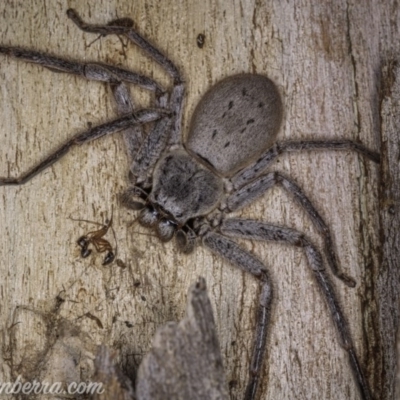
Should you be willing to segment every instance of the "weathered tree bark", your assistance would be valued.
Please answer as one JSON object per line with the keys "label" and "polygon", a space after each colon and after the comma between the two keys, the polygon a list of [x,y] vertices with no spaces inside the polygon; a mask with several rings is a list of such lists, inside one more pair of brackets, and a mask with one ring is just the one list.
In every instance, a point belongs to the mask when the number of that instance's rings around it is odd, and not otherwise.
{"label": "weathered tree bark", "polygon": [[[395,307],[399,302],[399,293],[400,271],[399,265],[400,255],[400,216],[399,212],[400,198],[400,167],[399,160],[400,148],[399,144],[400,118],[400,70],[397,60],[389,58],[383,66],[382,71],[382,80],[381,103],[380,108],[383,157],[381,166],[382,176],[380,198],[381,238],[382,243],[381,254],[382,261],[376,285],[379,300],[379,337],[383,346],[381,367],[383,372],[382,381],[382,398],[391,398],[393,391],[396,399],[400,397],[400,350],[399,309]],[[396,338],[397,340],[397,361],[396,356]],[[395,375],[396,365],[397,363],[397,378]]]}
{"label": "weathered tree bark", "polygon": [[[187,84],[184,121],[186,130],[194,107],[207,89],[223,77],[240,72],[265,73],[279,85],[286,111],[279,139],[349,139],[359,141],[382,154],[382,165],[377,165],[351,152],[306,152],[282,155],[273,168],[293,178],[305,191],[330,227],[341,268],[358,281],[355,289],[348,288],[336,279],[334,283],[359,355],[376,399],[394,400],[395,364],[394,351],[399,309],[399,245],[398,228],[399,208],[398,131],[399,98],[396,57],[399,52],[399,10],[396,1],[365,1],[289,2],[171,0],[167,2],[136,0],[70,2],[3,0],[0,5],[0,43],[39,50],[76,60],[96,60],[130,68],[158,80],[165,86],[172,84],[163,70],[134,46],[116,37],[101,38],[81,32],[64,14],[73,6],[87,22],[100,23],[127,16],[135,20],[136,28],[178,65]],[[122,138],[117,135],[81,147],[22,187],[0,187],[0,282],[2,345],[0,381],[11,381],[20,374],[32,377],[48,376],[39,369],[58,347],[72,341],[87,351],[81,361],[89,371],[96,345],[102,344],[120,352],[120,365],[133,381],[142,356],[147,353],[156,329],[168,321],[179,321],[184,314],[188,287],[200,276],[205,276],[217,325],[231,399],[241,399],[245,387],[253,337],[259,283],[200,247],[190,257],[177,253],[175,243],[164,244],[134,223],[135,214],[120,207],[117,198],[126,186],[128,166]],[[274,283],[273,316],[260,399],[357,399],[359,395],[328,311],[301,250],[275,243],[241,242],[244,247],[257,254],[267,265]],[[75,133],[115,117],[116,113],[109,86],[62,74],[0,56],[0,177],[20,174]],[[303,210],[284,192],[276,188],[238,215],[293,227],[310,236],[321,249],[322,240]],[[87,223],[73,221],[70,217],[104,222],[112,214],[120,262],[103,268],[101,254],[82,260],[76,241],[80,235],[97,228]],[[135,87],[131,92],[137,104],[150,104],[151,96]],[[196,43],[199,33],[206,37],[202,48]],[[62,328],[66,322],[74,326],[72,331]],[[55,329],[62,329],[61,337],[54,336]],[[111,231],[106,238],[114,245]]]}
{"label": "weathered tree bark", "polygon": [[152,343],[152,349],[143,359],[140,365],[136,379],[136,393],[132,394],[132,384],[115,364],[115,355],[105,346],[100,347],[96,356],[93,380],[104,383],[102,393],[92,395],[91,400],[112,400],[116,399],[137,400],[160,400],[169,399],[228,400],[228,390],[222,363],[222,358],[210,301],[208,296],[204,279],[200,278],[189,290],[186,313],[183,319],[179,322],[170,322],[158,328]]}
{"label": "weathered tree bark", "polygon": [[206,285],[204,279],[200,279],[196,284],[192,285],[188,295],[188,303],[186,315],[180,323],[172,322],[158,329],[153,342],[153,347],[150,353],[144,357],[138,372],[136,388],[136,395],[139,400],[162,400],[168,398],[179,400],[193,399],[216,400],[228,400],[228,393],[219,345],[211,305],[206,292]]}

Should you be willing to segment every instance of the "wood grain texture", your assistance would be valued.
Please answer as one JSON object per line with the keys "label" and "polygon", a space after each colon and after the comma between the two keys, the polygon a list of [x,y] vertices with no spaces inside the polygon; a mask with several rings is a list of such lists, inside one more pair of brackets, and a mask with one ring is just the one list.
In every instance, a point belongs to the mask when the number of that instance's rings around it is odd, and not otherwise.
{"label": "wood grain texture", "polygon": [[[400,398],[400,344],[399,309],[391,306],[399,303],[399,293],[400,271],[399,267],[400,253],[400,215],[398,211],[400,204],[400,167],[398,160],[400,149],[399,133],[400,125],[400,69],[398,63],[393,59],[389,58],[383,66],[382,73],[381,107],[380,106],[382,141],[382,147],[385,151],[382,161],[382,181],[380,199],[381,236],[383,244],[382,249],[382,262],[376,287],[380,300],[379,324],[382,341],[384,348],[382,360],[382,367],[384,374],[382,381],[382,396],[389,397],[393,391],[393,385],[395,381],[394,398]],[[397,362],[395,349],[397,340]],[[397,374],[395,377],[396,363],[397,365]]]}
{"label": "wood grain texture", "polygon": [[[41,342],[41,349],[50,346],[45,333],[19,315],[15,321],[15,306],[28,305],[55,320],[60,317],[79,327],[94,344],[104,344],[121,352],[120,360],[127,374],[134,377],[139,361],[148,350],[157,326],[183,318],[188,287],[200,276],[205,277],[214,312],[232,400],[241,398],[246,384],[258,290],[258,282],[199,247],[190,257],[177,253],[174,243],[162,244],[137,225],[130,226],[136,214],[119,207],[117,198],[126,186],[128,166],[122,138],[116,135],[73,150],[67,157],[22,187],[0,187],[0,289],[3,348],[0,381],[16,378],[16,356],[23,372],[25,351]],[[395,1],[331,1],[312,6],[310,2],[213,1],[173,0],[167,2],[136,0],[66,1],[34,0],[30,2],[3,0],[0,6],[0,40],[1,44],[31,48],[78,60],[96,60],[129,67],[169,85],[168,75],[132,45],[125,46],[117,37],[100,38],[80,31],[66,18],[66,10],[73,6],[87,22],[100,23],[127,16],[134,20],[138,29],[179,66],[187,85],[184,121],[185,131],[195,106],[206,89],[222,78],[235,73],[250,72],[265,74],[276,82],[284,100],[284,120],[279,139],[344,138],[360,141],[373,150],[389,151],[381,143],[381,68],[399,52],[399,11]],[[358,281],[355,290],[334,281],[359,354],[377,399],[393,399],[394,363],[387,361],[394,344],[386,345],[386,332],[393,337],[398,321],[398,282],[393,281],[393,271],[387,267],[387,281],[395,288],[387,298],[376,288],[381,275],[382,247],[386,238],[380,234],[383,208],[378,198],[387,182],[379,180],[381,168],[348,151],[282,155],[273,169],[292,177],[304,189],[331,229],[341,267]],[[274,312],[264,377],[260,393],[261,399],[358,399],[358,395],[344,350],[340,346],[326,306],[314,282],[302,251],[284,245],[243,242],[244,247],[255,252],[268,267],[274,283]],[[19,174],[72,135],[87,128],[88,123],[99,124],[116,116],[111,91],[106,85],[56,73],[2,56],[0,60],[0,176]],[[304,212],[283,191],[276,189],[237,215],[286,225],[307,233],[319,247],[322,242]],[[72,221],[69,216],[104,222],[112,213],[118,246],[118,256],[126,266],[101,267],[102,255],[81,260],[76,240],[94,226]],[[137,104],[149,104],[150,96],[142,90],[131,88]],[[205,45],[200,49],[196,41],[199,34],[205,34]],[[380,317],[389,310],[391,325]],[[7,329],[17,322],[26,329]],[[41,351],[32,351],[39,359]]]}
{"label": "wood grain texture", "polygon": [[202,278],[192,285],[188,294],[187,308],[185,316],[179,323],[171,322],[158,329],[153,341],[152,350],[144,357],[139,369],[137,377],[136,394],[138,400],[160,400],[169,399],[184,400],[188,399],[211,400],[228,400],[227,384],[225,377],[219,343],[217,336],[211,305],[206,288],[205,280]]}

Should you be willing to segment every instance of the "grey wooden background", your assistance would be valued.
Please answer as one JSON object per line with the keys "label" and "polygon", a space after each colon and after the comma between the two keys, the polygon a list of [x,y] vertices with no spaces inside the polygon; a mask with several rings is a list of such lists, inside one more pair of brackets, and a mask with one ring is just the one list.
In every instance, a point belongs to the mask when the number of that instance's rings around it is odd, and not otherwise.
{"label": "grey wooden background", "polygon": [[[398,205],[394,194],[387,195],[398,176],[388,168],[388,155],[398,152],[398,139],[386,139],[396,131],[393,112],[400,102],[392,90],[399,47],[399,11],[396,1],[265,2],[254,0],[214,1],[172,0],[29,1],[3,0],[0,5],[0,43],[37,49],[73,59],[96,60],[126,66],[159,80],[164,85],[170,84],[167,74],[132,45],[125,46],[116,36],[94,41],[97,36],[81,33],[64,14],[69,7],[76,8],[86,21],[101,23],[129,15],[142,33],[178,64],[188,85],[184,119],[186,130],[193,109],[205,91],[218,80],[233,73],[250,72],[266,74],[278,84],[286,108],[280,139],[321,138],[358,140],[387,156],[382,168],[347,151],[282,155],[275,166],[302,186],[330,226],[342,268],[357,280],[357,287],[351,290],[336,280],[335,285],[350,325],[351,332],[377,398],[393,400],[394,342],[398,286],[392,269],[398,260],[396,254],[385,264],[385,256],[396,250],[397,236],[389,247],[382,221],[398,222]],[[258,289],[256,281],[199,247],[190,257],[178,254],[173,242],[164,245],[137,225],[130,226],[136,215],[118,206],[117,196],[125,189],[128,166],[122,139],[117,135],[74,150],[61,161],[23,187],[0,187],[0,326],[3,341],[0,380],[5,381],[32,368],[50,343],[44,323],[53,328],[52,317],[68,321],[85,334],[88,355],[93,354],[95,345],[102,343],[121,351],[121,362],[133,371],[150,344],[157,327],[169,320],[178,320],[183,315],[187,290],[198,276],[205,276],[215,315],[232,399],[240,399],[246,382]],[[256,253],[270,269],[275,291],[274,312],[261,399],[358,399],[357,393],[344,350],[340,346],[326,307],[312,277],[302,251],[284,245],[243,242],[244,247]],[[0,56],[0,176],[14,175],[24,170],[76,132],[115,117],[110,89],[102,84],[53,72]],[[291,226],[306,233],[320,246],[321,240],[304,212],[278,187],[237,215]],[[72,221],[69,216],[103,222],[113,212],[119,257],[128,268],[101,266],[102,256],[81,260],[75,240],[94,226]],[[134,98],[143,105],[149,104],[150,95],[133,87]],[[195,43],[199,32],[206,37],[202,50]],[[59,295],[65,300],[61,305],[55,300]],[[389,108],[382,117],[383,104]]]}

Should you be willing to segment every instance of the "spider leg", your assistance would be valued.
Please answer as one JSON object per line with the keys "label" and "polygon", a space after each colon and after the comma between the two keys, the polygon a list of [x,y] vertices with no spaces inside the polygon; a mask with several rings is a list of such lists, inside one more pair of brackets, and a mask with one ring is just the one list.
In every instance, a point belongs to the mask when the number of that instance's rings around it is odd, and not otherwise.
{"label": "spider leg", "polygon": [[55,72],[66,73],[78,75],[90,80],[112,83],[116,83],[123,81],[137,85],[160,94],[165,91],[157,82],[143,75],[118,67],[97,63],[84,63],[76,61],[72,61],[36,51],[12,47],[0,46],[0,53],[31,63],[38,64]]}
{"label": "spider leg", "polygon": [[85,23],[74,9],[67,9],[67,16],[83,31],[90,33],[96,33],[103,36],[110,35],[124,35],[135,44],[143,50],[166,70],[174,79],[177,82],[181,81],[180,73],[176,66],[163,54],[138,33],[133,28],[133,21],[128,18],[113,21],[105,25],[100,25]]}
{"label": "spider leg", "polygon": [[323,236],[327,258],[330,267],[335,276],[342,280],[347,286],[354,287],[356,283],[353,278],[349,277],[340,270],[338,264],[336,254],[334,250],[331,235],[328,227],[311,202],[298,185],[288,178],[278,172],[270,172],[252,181],[246,185],[235,191],[227,198],[227,212],[232,212],[252,202],[263,194],[269,189],[279,184],[289,193],[291,194],[307,213],[320,234]]}
{"label": "spider leg", "polygon": [[[135,157],[130,169],[132,177],[131,180],[143,187],[148,187],[151,185],[150,178],[153,168],[159,159],[166,147],[171,134],[172,118],[163,118],[156,122],[153,128],[140,147]],[[162,107],[167,107],[167,98],[165,97],[160,99]]]}
{"label": "spider leg", "polygon": [[[165,105],[165,90],[153,80],[147,77],[122,68],[98,63],[86,63],[75,62],[35,51],[11,47],[0,46],[0,53],[40,65],[53,71],[73,74],[82,76],[88,79],[106,82],[112,85],[119,113],[132,112],[133,107],[127,88],[121,85],[122,82],[133,83],[157,93],[156,106]],[[108,25],[102,26],[85,24],[74,10],[68,10],[67,14],[79,28],[85,31],[98,33],[102,35],[111,34],[124,34],[145,51],[165,68],[174,77],[174,86],[169,101],[173,111],[173,130],[169,134],[168,145],[181,144],[181,134],[182,106],[184,91],[184,86],[177,69],[170,60],[163,55],[143,38],[131,29],[132,21],[128,19],[124,19],[113,21]],[[138,128],[132,128],[130,132],[125,134],[129,155],[132,160],[143,140],[143,134]],[[159,131],[167,127],[163,121],[154,129]]]}
{"label": "spider leg", "polygon": [[[128,154],[132,163],[130,168],[132,184],[145,182],[149,179],[155,164],[166,147],[171,144],[171,129],[172,121],[168,121],[159,120],[152,129],[146,139],[144,133],[140,125],[134,125],[124,132],[124,137],[128,151]],[[117,110],[122,115],[129,112],[133,112],[133,104],[127,88],[125,84],[112,85],[113,92],[117,105]],[[173,96],[168,100],[165,94],[158,98],[158,105],[163,108],[167,108],[173,110],[177,107],[172,103],[177,100]],[[144,183],[144,186],[148,185]]]}
{"label": "spider leg", "polygon": [[235,189],[240,188],[240,187],[261,175],[271,164],[278,156],[284,152],[291,151],[314,150],[348,150],[355,151],[373,161],[379,163],[380,161],[380,157],[379,153],[371,151],[363,145],[350,140],[331,140],[329,141],[306,140],[302,141],[293,141],[279,142],[269,149],[254,163],[237,173],[231,180]]}
{"label": "spider leg", "polygon": [[220,229],[222,234],[232,237],[260,240],[275,241],[282,241],[303,248],[307,257],[310,267],[329,306],[332,318],[336,326],[340,338],[341,344],[348,353],[351,367],[359,387],[363,400],[370,400],[371,397],[368,383],[360,366],[351,337],[347,323],[340,306],[331,281],[323,265],[321,254],[309,240],[301,233],[295,230],[252,220],[240,219],[227,219],[222,222]]}
{"label": "spider leg", "polygon": [[253,255],[244,250],[234,242],[224,236],[214,232],[210,231],[203,236],[203,244],[213,252],[221,256],[244,271],[250,273],[259,279],[261,284],[261,293],[259,297],[259,302],[257,315],[255,341],[253,349],[249,375],[249,381],[246,389],[245,400],[254,400],[257,391],[261,370],[264,361],[267,335],[267,330],[271,313],[272,285],[264,264]]}
{"label": "spider leg", "polygon": [[151,44],[148,40],[141,36],[133,27],[133,21],[128,18],[121,19],[113,21],[105,25],[100,25],[85,23],[74,9],[69,9],[66,14],[80,29],[86,32],[99,34],[103,36],[110,35],[124,35],[160,65],[173,79],[174,84],[170,100],[171,110],[174,110],[174,119],[173,128],[169,138],[168,145],[180,145],[182,141],[181,134],[182,114],[184,91],[184,84],[179,71],[172,61]]}
{"label": "spider leg", "polygon": [[[145,136],[142,125],[137,124],[131,126],[123,131],[124,140],[130,162],[132,162],[135,156],[144,140]],[[122,82],[116,84],[111,84],[111,87],[116,104],[118,114],[121,116],[134,112],[134,105],[132,100],[127,86]]]}
{"label": "spider leg", "polygon": [[25,183],[42,171],[63,157],[70,149],[76,145],[81,145],[89,141],[97,139],[103,136],[115,133],[125,129],[134,124],[142,124],[154,121],[159,119],[169,121],[170,111],[163,109],[143,109],[137,111],[134,113],[92,128],[77,135],[62,145],[46,158],[26,172],[15,178],[10,178],[0,177],[0,186],[7,185],[20,185]]}
{"label": "spider leg", "polygon": [[[148,171],[154,164],[161,153],[167,144],[168,138],[170,134],[169,130],[170,124],[166,125],[161,121],[155,124],[146,140],[142,125],[135,124],[131,126],[123,132],[125,142],[131,166],[131,183],[135,184],[138,181],[145,181],[148,175]],[[127,86],[122,82],[115,84],[111,84],[112,91],[116,102],[118,114],[123,115],[134,112],[134,105]],[[157,97],[157,104],[162,107],[169,108],[166,94]],[[153,156],[151,160],[145,161],[149,146],[151,147]],[[140,168],[136,165],[139,163],[148,163],[150,166]],[[159,145],[157,151],[153,144]],[[138,167],[142,173],[138,172]]]}

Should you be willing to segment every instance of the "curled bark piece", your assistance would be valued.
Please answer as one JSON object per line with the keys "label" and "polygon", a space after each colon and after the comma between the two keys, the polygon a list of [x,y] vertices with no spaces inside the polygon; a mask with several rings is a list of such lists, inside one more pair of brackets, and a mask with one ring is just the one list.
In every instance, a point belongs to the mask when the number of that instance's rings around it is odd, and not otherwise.
{"label": "curled bark piece", "polygon": [[167,399],[182,400],[192,399],[217,400],[228,399],[228,395],[223,368],[221,355],[210,302],[207,295],[205,280],[202,278],[190,288],[186,316],[180,323],[170,322],[158,330],[153,341],[153,349],[146,356],[139,367],[136,391],[137,400],[163,400]]}

